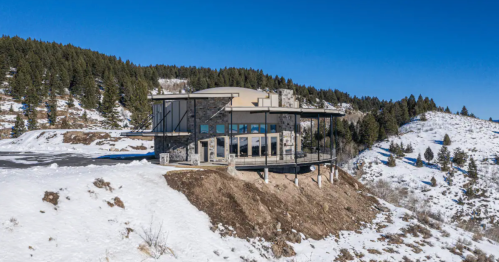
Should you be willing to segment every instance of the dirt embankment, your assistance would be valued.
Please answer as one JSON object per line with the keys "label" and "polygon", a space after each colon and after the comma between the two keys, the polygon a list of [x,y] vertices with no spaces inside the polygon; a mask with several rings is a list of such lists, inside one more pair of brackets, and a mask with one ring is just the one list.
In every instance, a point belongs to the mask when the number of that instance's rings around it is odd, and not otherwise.
{"label": "dirt embankment", "polygon": [[356,230],[360,228],[362,223],[370,223],[375,217],[378,211],[373,207],[379,205],[376,199],[366,194],[368,190],[351,176],[341,170],[339,180],[331,184],[328,180],[324,170],[322,188],[318,188],[316,181],[317,172],[299,175],[300,186],[296,187],[293,183],[294,175],[269,173],[269,184],[265,184],[256,172],[242,172],[238,178],[231,176],[224,172],[213,170],[184,170],[168,172],[165,176],[168,185],[186,195],[190,202],[200,210],[208,214],[214,226],[221,224],[233,228],[239,238],[250,238],[261,237],[268,241],[275,243],[285,240],[293,242],[300,242],[301,238],[294,230],[312,239],[321,239],[331,234],[335,235],[342,230]]}
{"label": "dirt embankment", "polygon": [[[120,137],[111,137],[110,133],[104,132],[93,132],[73,131],[69,131],[64,133],[63,138],[63,143],[78,144],[90,145],[92,142],[99,140],[96,145],[102,145],[108,142],[116,142],[124,139]],[[152,141],[153,137],[134,137],[130,139],[138,140]],[[139,146],[135,147],[132,146],[133,149],[138,150],[146,150],[147,148],[143,146]]]}

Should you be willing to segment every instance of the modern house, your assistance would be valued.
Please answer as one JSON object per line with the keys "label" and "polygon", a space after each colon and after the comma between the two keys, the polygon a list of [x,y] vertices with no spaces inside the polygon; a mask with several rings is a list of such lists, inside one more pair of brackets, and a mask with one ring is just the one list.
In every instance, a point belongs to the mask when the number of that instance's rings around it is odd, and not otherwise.
{"label": "modern house", "polygon": [[[152,130],[147,132],[134,132],[124,133],[125,136],[154,136],[155,155],[159,158],[160,154],[168,153],[168,161],[189,162],[194,165],[235,163],[236,169],[290,168],[307,165],[312,165],[324,163],[331,163],[336,157],[332,138],[326,146],[326,138],[316,142],[315,146],[306,150],[302,147],[301,139],[300,122],[311,120],[310,125],[316,125],[315,130],[322,134],[325,130],[326,122],[332,127],[332,118],[344,115],[341,111],[329,109],[301,108],[291,89],[280,89],[275,93],[237,87],[219,87],[204,90],[189,94],[170,94],[149,96],[153,101],[153,113]],[[330,134],[324,134],[324,138]]]}

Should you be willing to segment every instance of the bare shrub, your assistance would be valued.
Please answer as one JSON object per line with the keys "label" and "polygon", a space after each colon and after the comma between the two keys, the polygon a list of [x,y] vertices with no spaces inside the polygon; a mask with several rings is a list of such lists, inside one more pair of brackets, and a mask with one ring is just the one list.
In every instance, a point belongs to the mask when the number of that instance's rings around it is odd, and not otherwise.
{"label": "bare shrub", "polygon": [[139,245],[139,250],[150,256],[151,258],[158,259],[163,255],[171,255],[176,258],[176,256],[174,252],[171,248],[167,246],[167,236],[164,234],[162,226],[163,226],[163,222],[159,224],[159,227],[155,228],[154,227],[153,219],[151,217],[151,221],[148,228],[142,228],[142,233],[139,233],[139,236],[144,240],[144,244]]}
{"label": "bare shrub", "polygon": [[498,242],[499,240],[499,226],[494,226],[488,229],[484,232],[484,236],[494,241]]}
{"label": "bare shrub", "polygon": [[[416,215],[419,222],[428,226],[431,228],[438,230],[441,230],[441,225],[439,222],[432,218],[428,215],[431,212],[417,212]],[[438,217],[437,215],[436,217]]]}

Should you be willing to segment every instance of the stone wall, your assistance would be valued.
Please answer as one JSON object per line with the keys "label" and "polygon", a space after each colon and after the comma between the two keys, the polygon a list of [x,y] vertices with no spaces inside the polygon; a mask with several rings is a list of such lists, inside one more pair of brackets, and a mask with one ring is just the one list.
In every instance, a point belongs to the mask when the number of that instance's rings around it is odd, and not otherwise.
{"label": "stone wall", "polygon": [[279,101],[280,107],[290,108],[294,108],[295,106],[295,97],[293,94],[293,90],[289,89],[279,89],[278,92],[279,97]]}

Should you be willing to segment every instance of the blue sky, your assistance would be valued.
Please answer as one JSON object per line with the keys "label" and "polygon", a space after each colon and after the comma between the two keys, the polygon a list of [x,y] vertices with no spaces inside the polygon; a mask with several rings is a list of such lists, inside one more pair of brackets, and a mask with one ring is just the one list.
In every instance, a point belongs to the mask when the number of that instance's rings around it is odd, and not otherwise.
{"label": "blue sky", "polygon": [[0,9],[0,33],[12,36],[29,37],[49,41],[68,43],[127,59],[137,64],[169,64],[202,66],[215,68],[226,67],[252,67],[273,75],[285,76],[300,84],[312,85],[322,89],[337,89],[359,96],[376,96],[382,99],[398,100],[411,94],[433,97],[438,105],[449,106],[454,113],[464,105],[479,117],[499,119],[499,1],[354,1],[341,2],[287,1],[120,1],[113,2],[97,1],[4,1]]}

